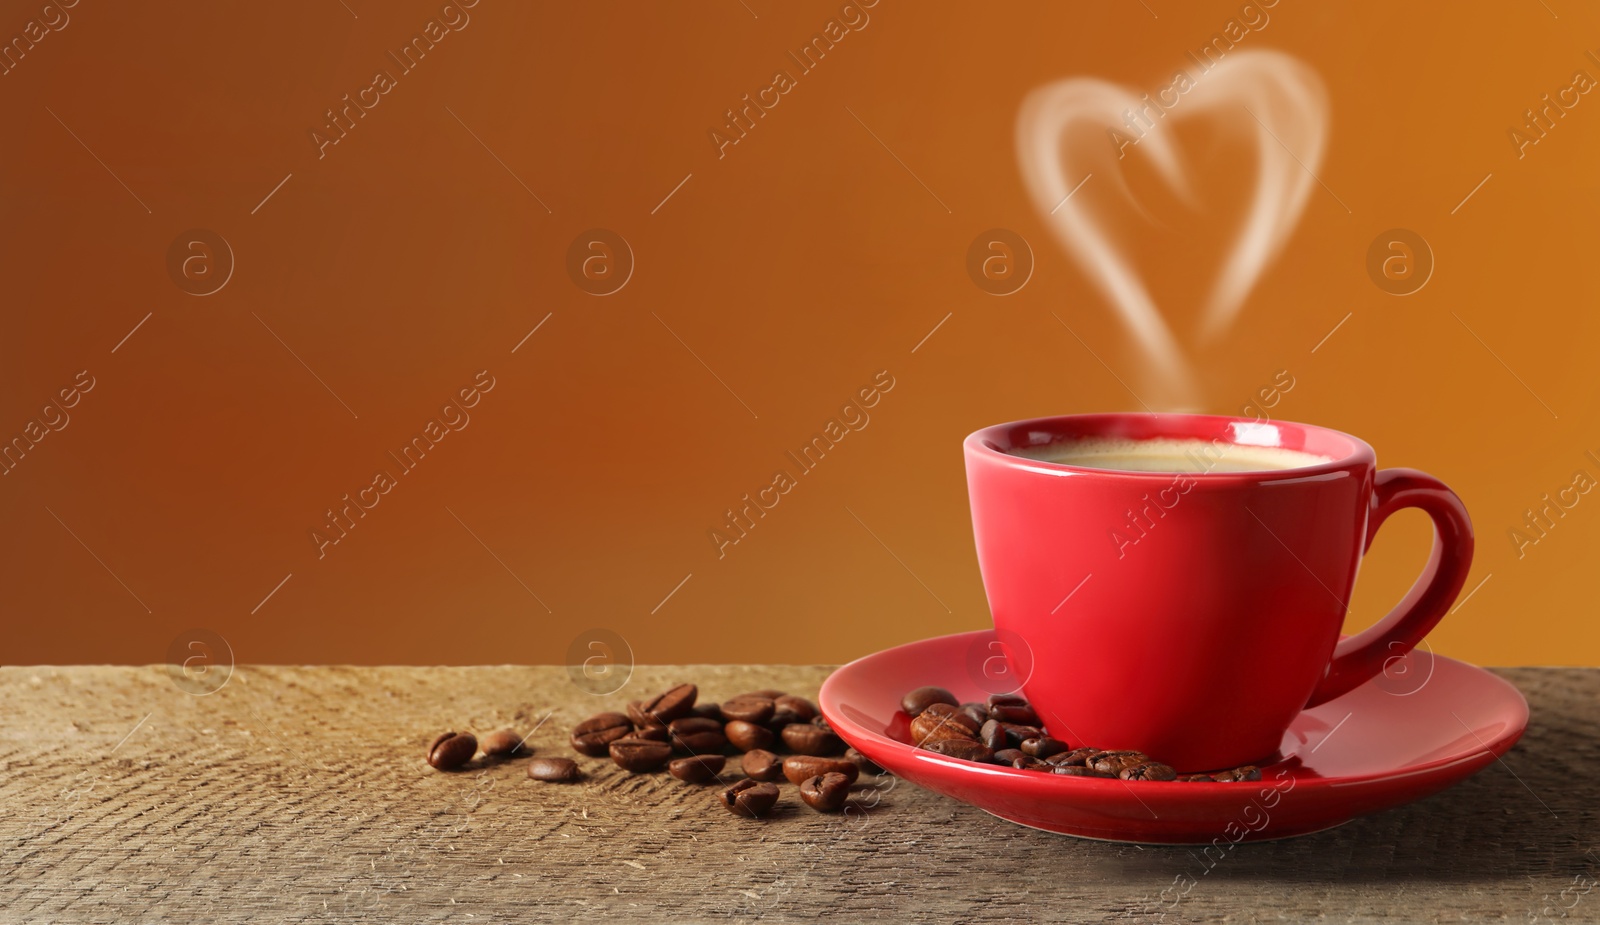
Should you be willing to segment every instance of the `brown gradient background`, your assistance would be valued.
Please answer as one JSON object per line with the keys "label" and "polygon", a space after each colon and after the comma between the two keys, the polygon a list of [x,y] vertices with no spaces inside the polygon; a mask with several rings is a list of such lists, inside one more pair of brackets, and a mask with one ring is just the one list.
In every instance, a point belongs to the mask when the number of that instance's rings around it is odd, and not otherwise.
{"label": "brown gradient background", "polygon": [[[8,441],[82,368],[98,384],[0,485],[3,662],[155,662],[191,626],[223,633],[240,662],[464,663],[561,662],[573,637],[593,626],[621,632],[639,662],[831,662],[988,621],[970,530],[959,440],[976,427],[1027,416],[1140,407],[1085,344],[1137,389],[1139,357],[1106,303],[1050,237],[1019,176],[1012,133],[1021,98],[1047,80],[1090,74],[1153,92],[1240,8],[1237,3],[965,4],[886,0],[722,159],[707,133],[835,14],[838,3],[540,4],[486,0],[321,160],[308,132],[441,9],[439,2],[81,3],[1,81],[4,310],[0,320],[0,431]],[[1520,160],[1506,132],[1581,67],[1599,78],[1600,16],[1574,0],[1436,7],[1281,2],[1242,48],[1284,49],[1321,72],[1331,100],[1331,139],[1301,223],[1222,340],[1193,350],[1209,411],[1235,414],[1282,368],[1296,381],[1272,414],[1353,431],[1378,448],[1380,464],[1421,467],[1454,486],[1474,514],[1481,546],[1468,588],[1492,577],[1430,637],[1437,652],[1485,663],[1593,664],[1600,659],[1594,572],[1600,496],[1588,497],[1520,560],[1506,533],[1600,448],[1594,360],[1600,102],[1586,98]],[[1182,320],[1215,270],[1254,163],[1223,127],[1180,125],[1209,207],[1174,209],[1129,157],[1128,174],[1170,224],[1129,239],[1163,303]],[[881,369],[897,381],[870,418],[720,560],[706,533]],[[472,414],[320,561],[309,533],[457,392],[486,368],[497,382]],[[1364,569],[1347,628],[1369,625],[1402,595],[1424,559],[1429,529],[1413,511],[1386,527]],[[1024,290],[1003,299],[979,291],[964,268],[968,243],[998,225],[1029,239],[1038,265]],[[1380,291],[1364,270],[1368,243],[1393,226],[1423,234],[1438,262],[1428,286],[1405,299]],[[201,299],[179,290],[165,268],[168,244],[188,228],[212,229],[231,242],[237,269],[223,291]],[[628,286],[605,299],[579,291],[563,266],[570,241],[596,226],[624,235],[638,262]],[[33,0],[0,8],[0,36],[16,35],[45,5]]]}

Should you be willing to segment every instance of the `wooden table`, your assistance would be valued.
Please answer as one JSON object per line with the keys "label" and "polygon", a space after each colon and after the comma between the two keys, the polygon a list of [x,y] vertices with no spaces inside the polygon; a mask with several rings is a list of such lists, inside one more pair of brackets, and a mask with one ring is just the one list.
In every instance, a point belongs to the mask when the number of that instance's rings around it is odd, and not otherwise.
{"label": "wooden table", "polygon": [[[711,699],[766,686],[814,696],[828,667],[640,666],[622,694],[598,698],[575,687],[563,667],[394,668],[247,667],[212,695],[185,694],[161,666],[0,669],[0,922],[607,921],[843,920],[1025,922],[1126,918],[1138,921],[1238,920],[1556,920],[1600,921],[1600,736],[1595,728],[1600,669],[1503,669],[1531,701],[1533,726],[1506,759],[1444,794],[1317,835],[1238,848],[1205,874],[1191,850],[1094,843],[1027,830],[890,777],[878,783],[879,805],[849,819],[817,814],[800,804],[787,784],[781,810],[763,822],[737,819],[713,804],[713,791],[661,775],[629,776],[602,759],[582,759],[590,778],[569,787],[528,781],[521,761],[445,775],[424,765],[424,744],[443,729],[531,728],[549,714],[530,741],[543,754],[571,755],[565,737],[577,719],[680,680],[694,680]],[[1161,892],[1184,875],[1199,881],[1174,907],[1162,905]]]}

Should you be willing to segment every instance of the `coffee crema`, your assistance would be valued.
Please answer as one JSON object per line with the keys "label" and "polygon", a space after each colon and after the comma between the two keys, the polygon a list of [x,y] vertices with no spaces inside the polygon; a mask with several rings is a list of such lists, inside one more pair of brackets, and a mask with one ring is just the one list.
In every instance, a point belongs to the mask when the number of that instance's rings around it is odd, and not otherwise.
{"label": "coffee crema", "polygon": [[1008,452],[1014,456],[1081,467],[1119,471],[1190,473],[1268,471],[1308,467],[1329,461],[1328,457],[1285,448],[1237,444],[1196,438],[1161,438],[1139,439],[1107,437],[1087,437],[1065,440],[1039,446],[1014,448]]}

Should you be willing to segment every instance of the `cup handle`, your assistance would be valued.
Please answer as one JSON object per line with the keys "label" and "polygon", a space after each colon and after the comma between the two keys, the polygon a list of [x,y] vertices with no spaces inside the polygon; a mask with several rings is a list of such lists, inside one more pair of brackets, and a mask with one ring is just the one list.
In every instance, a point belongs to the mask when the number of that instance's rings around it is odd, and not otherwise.
{"label": "cup handle", "polygon": [[1346,693],[1377,675],[1391,657],[1409,652],[1439,622],[1462,589],[1471,567],[1475,541],[1470,519],[1462,502],[1447,486],[1427,474],[1412,469],[1394,468],[1376,472],[1363,553],[1369,550],[1379,528],[1392,513],[1408,507],[1420,508],[1433,520],[1434,540],[1428,563],[1401,603],[1377,624],[1356,635],[1340,640],[1324,675],[1305,706],[1311,708]]}

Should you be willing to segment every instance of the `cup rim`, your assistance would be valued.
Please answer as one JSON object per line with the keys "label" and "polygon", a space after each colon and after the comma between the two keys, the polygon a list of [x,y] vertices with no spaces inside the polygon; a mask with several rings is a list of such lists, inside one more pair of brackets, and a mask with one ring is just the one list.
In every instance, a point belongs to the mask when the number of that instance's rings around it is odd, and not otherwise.
{"label": "cup rim", "polygon": [[[1317,425],[1278,419],[1183,413],[1113,412],[1046,416],[993,425],[972,432],[963,443],[968,454],[1007,467],[1053,476],[1089,476],[1167,481],[1179,476],[1205,483],[1254,482],[1306,479],[1344,471],[1363,464],[1375,468],[1376,453],[1368,443],[1348,433]],[[1322,463],[1279,469],[1216,471],[1172,470],[1120,470],[1075,465],[1015,455],[1007,450],[1019,447],[1014,437],[1029,430],[1059,437],[1073,431],[1082,436],[1116,436],[1134,439],[1207,439],[1208,434],[1234,434],[1224,441],[1239,446],[1276,446],[1327,457]],[[1247,442],[1237,439],[1240,434],[1265,437],[1270,430],[1279,438],[1292,434],[1294,444]],[[1044,441],[1026,445],[1039,446],[1055,441]]]}

